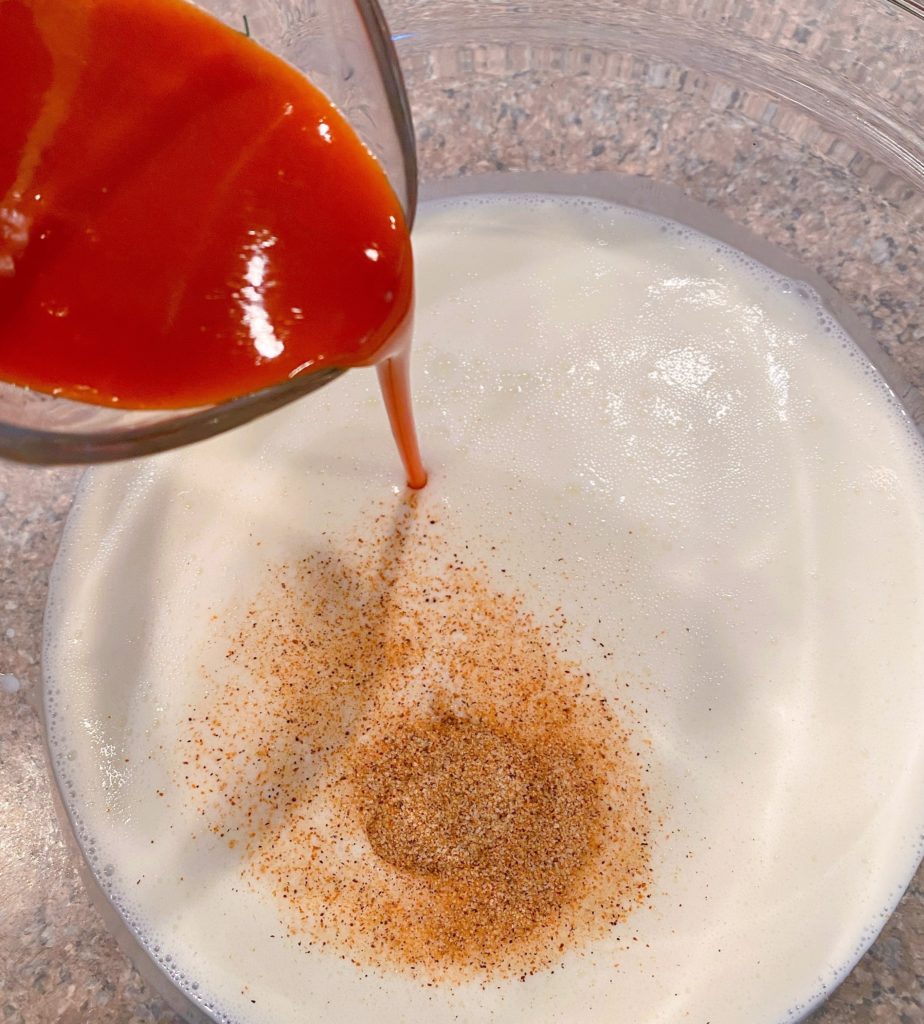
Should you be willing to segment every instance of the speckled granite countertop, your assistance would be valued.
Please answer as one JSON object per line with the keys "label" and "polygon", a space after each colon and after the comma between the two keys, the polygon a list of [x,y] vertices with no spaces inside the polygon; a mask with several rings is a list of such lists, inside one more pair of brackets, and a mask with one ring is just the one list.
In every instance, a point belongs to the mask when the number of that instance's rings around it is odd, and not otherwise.
{"label": "speckled granite countertop", "polygon": [[[14,1024],[135,1024],[140,1021],[173,1024],[178,1020],[129,965],[90,903],[55,818],[37,718],[31,705],[38,687],[41,625],[49,571],[78,476],[73,470],[33,470],[0,463],[0,966],[0,1020]],[[602,122],[583,124],[573,111],[594,109],[592,103],[572,96],[594,84],[561,77],[555,111],[534,112],[525,78],[518,72],[509,96],[497,110],[475,87],[458,103],[452,74],[473,74],[466,62],[446,68],[443,78],[412,83],[423,165],[435,174],[466,170],[461,155],[472,149],[472,138],[503,118],[513,118],[524,146],[499,155],[495,139],[484,140],[485,159],[475,169],[501,169],[552,159],[561,169],[609,168],[681,183],[701,201],[711,203],[735,154],[723,154],[712,116],[727,118],[748,107],[749,97],[726,97],[717,107],[714,91],[705,98],[706,116],[694,107],[705,95],[679,86],[686,99],[674,97],[663,112],[661,137],[651,132],[652,109],[637,100],[642,91],[607,92],[606,99],[620,98],[616,130]],[[924,1019],[924,873],[921,869],[879,939],[831,1000],[811,1018],[813,1024],[920,1024]],[[908,309],[888,288],[872,289],[857,256],[857,239],[846,237],[832,250],[840,288],[878,333],[885,325],[892,333],[891,353],[919,389],[924,381],[924,334],[917,308]],[[792,211],[793,178],[784,180],[769,158],[758,167],[760,188],[750,191],[742,171],[738,200],[758,224],[792,249],[811,248],[812,239],[833,227],[818,211],[838,201],[836,177],[818,178],[815,217]],[[920,206],[905,206],[904,231],[877,208],[866,212],[864,246],[887,253],[904,274],[920,275],[924,261],[915,245],[922,227]],[[869,45],[870,17],[875,17],[882,51],[909,29],[903,15],[860,2],[855,20],[839,19],[836,46]],[[842,14],[841,5],[820,0],[776,27],[795,46],[812,49],[818,15]],[[890,75],[904,111],[924,110],[922,68],[910,62],[902,74],[902,46],[888,50],[899,66]],[[694,163],[671,148],[670,139],[693,125],[711,154]],[[396,29],[407,12],[420,14],[425,0],[395,0],[387,6]],[[448,98],[455,103],[455,124],[428,115]],[[663,93],[669,72],[641,70]]]}

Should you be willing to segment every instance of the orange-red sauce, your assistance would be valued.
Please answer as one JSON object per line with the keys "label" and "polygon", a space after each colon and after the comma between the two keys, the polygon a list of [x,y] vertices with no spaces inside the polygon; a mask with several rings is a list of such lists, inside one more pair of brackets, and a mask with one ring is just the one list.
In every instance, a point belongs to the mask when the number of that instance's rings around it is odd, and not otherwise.
{"label": "orange-red sauce", "polygon": [[226,400],[324,366],[351,366],[389,359],[380,376],[412,485],[424,483],[408,403],[405,359],[392,363],[413,303],[411,243],[401,207],[382,170],[329,100],[292,67],[183,0],[0,0],[0,378],[45,392],[125,408],[187,408]]}

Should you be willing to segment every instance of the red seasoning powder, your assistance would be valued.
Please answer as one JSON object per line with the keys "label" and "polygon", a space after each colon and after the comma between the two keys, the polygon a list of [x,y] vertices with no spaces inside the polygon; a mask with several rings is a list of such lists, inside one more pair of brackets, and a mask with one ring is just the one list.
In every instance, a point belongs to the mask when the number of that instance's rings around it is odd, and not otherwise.
{"label": "red seasoning powder", "polygon": [[310,553],[298,565],[278,567],[231,633],[223,670],[210,681],[210,703],[189,713],[185,778],[211,830],[242,849],[244,876],[276,900],[285,928],[305,946],[326,947],[363,966],[411,971],[432,982],[532,974],[608,933],[646,900],[650,884],[649,815],[641,760],[614,708],[579,665],[560,654],[570,635],[562,617],[539,623],[518,595],[492,586],[487,567],[462,560],[412,499],[391,515],[380,515],[372,534]]}

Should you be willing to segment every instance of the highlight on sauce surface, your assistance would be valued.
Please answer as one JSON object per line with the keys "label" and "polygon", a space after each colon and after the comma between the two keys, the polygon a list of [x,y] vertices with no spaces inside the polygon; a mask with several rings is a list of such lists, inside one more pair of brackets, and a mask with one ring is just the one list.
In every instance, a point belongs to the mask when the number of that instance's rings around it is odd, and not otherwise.
{"label": "highlight on sauce surface", "polygon": [[330,101],[297,70],[184,0],[2,0],[0,15],[0,379],[85,402],[129,408],[187,409],[231,399],[320,367],[365,365],[394,354],[413,303],[412,254],[404,213],[382,169]]}

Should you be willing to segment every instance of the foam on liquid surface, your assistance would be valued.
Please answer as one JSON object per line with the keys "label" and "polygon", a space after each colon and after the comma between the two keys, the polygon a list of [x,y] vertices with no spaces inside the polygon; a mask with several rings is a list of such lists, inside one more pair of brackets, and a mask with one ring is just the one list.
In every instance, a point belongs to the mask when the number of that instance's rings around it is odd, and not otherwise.
{"label": "foam on liquid surface", "polygon": [[865,359],[807,290],[676,224],[600,202],[533,197],[479,197],[424,206],[417,224],[418,300],[415,363],[418,417],[432,482],[420,501],[437,511],[448,535],[522,589],[539,617],[560,605],[575,629],[572,653],[606,693],[635,702],[650,769],[650,797],[662,824],[652,834],[653,899],[608,939],[565,954],[563,967],[528,979],[430,988],[393,973],[359,968],[328,952],[303,950],[281,930],[275,904],[241,881],[240,853],[206,833],[181,785],[180,739],[188,703],[207,700],[208,670],[221,668],[220,642],[209,642],[211,615],[249,600],[268,565],[354,533],[372,505],[397,501],[398,474],[372,374],[352,373],[309,401],[190,450],[89,473],[67,532],[53,582],[46,655],[47,703],[56,767],[85,847],[102,883],[163,964],[221,1016],[237,1021],[360,1020],[451,1020],[776,1022],[797,1014],[841,973],[882,923],[912,873],[922,837],[924,674],[924,475],[920,440]]}

